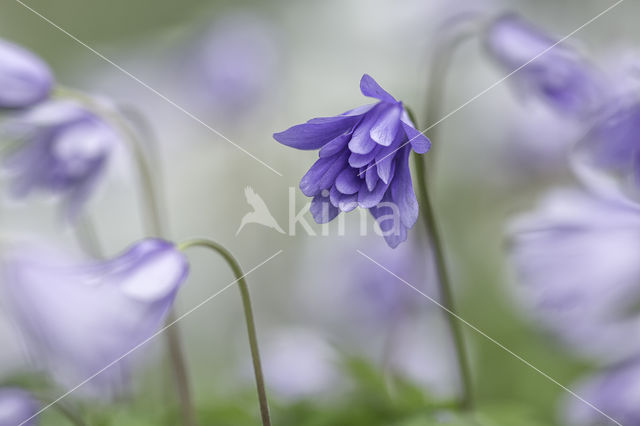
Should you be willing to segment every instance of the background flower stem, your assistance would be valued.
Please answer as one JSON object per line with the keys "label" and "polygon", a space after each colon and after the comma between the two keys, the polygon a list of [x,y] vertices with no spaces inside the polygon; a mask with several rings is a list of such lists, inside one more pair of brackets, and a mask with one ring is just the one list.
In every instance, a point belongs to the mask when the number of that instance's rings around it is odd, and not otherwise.
{"label": "background flower stem", "polygon": [[426,230],[429,235],[436,264],[440,301],[447,310],[446,315],[455,350],[462,389],[461,402],[461,408],[469,411],[472,407],[472,384],[467,352],[459,322],[454,315],[456,311],[452,295],[450,279],[447,268],[444,248],[435,216],[430,200],[426,184],[426,177],[424,159],[424,155],[413,154],[421,216]]}
{"label": "background flower stem", "polygon": [[[166,228],[162,218],[158,194],[156,190],[151,164],[143,146],[136,133],[129,125],[120,118],[116,118],[119,127],[125,134],[130,143],[140,176],[140,181],[147,211],[147,225],[151,235],[167,238]],[[197,426],[196,415],[192,397],[185,357],[182,347],[180,332],[175,322],[176,316],[173,308],[169,313],[166,324],[174,324],[166,329],[168,349],[182,410],[183,421],[185,426]]]}
{"label": "background flower stem", "polygon": [[221,245],[213,241],[206,239],[196,239],[183,242],[179,245],[180,250],[185,250],[191,247],[202,247],[210,249],[221,255],[231,268],[236,278],[241,295],[249,340],[250,348],[253,364],[260,409],[262,422],[263,426],[271,426],[269,410],[257,338],[257,334],[249,291],[243,272],[237,261],[229,251]]}
{"label": "background flower stem", "polygon": [[[111,109],[103,106],[92,98],[81,92],[59,86],[56,90],[56,96],[71,98],[76,100],[118,129],[123,135],[133,156],[139,175],[142,197],[143,195],[146,214],[145,226],[147,227],[147,233],[153,236],[167,238],[167,231],[162,216],[156,184],[149,156],[136,131],[130,126],[128,122]],[[167,342],[169,355],[182,411],[183,425],[188,426],[197,426],[197,420],[189,383],[188,372],[181,342],[179,328],[175,324],[167,329]],[[173,309],[169,314],[166,323],[171,325],[175,320],[175,313]]]}

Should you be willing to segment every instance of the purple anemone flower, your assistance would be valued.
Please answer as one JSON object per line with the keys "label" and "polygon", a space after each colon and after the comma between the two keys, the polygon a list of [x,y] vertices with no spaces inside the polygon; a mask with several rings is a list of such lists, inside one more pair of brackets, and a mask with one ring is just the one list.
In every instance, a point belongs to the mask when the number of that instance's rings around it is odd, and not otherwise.
{"label": "purple anemone flower", "polygon": [[47,64],[31,52],[13,43],[0,39],[0,108],[14,109],[30,107],[44,100],[50,95],[54,82],[53,74]]}
{"label": "purple anemone flower", "polygon": [[76,259],[50,247],[20,246],[5,250],[1,259],[4,299],[14,322],[23,336],[27,349],[39,367],[47,370],[59,384],[65,387],[73,387],[90,378],[85,389],[89,396],[109,398],[128,389],[132,361],[130,355],[118,360],[151,337],[163,322],[188,271],[187,261],[181,252],[171,243],[157,239],[148,239],[137,243],[115,258],[104,261],[79,263]]}
{"label": "purple anemone flower", "polygon": [[510,231],[512,256],[516,272],[523,285],[518,294],[537,320],[578,353],[609,362],[621,360],[640,352],[640,342],[627,336],[640,332],[640,316],[633,313],[635,305],[640,298],[640,262],[640,207],[621,198],[606,199],[580,191],[565,190],[552,193],[535,212],[519,217],[512,223]]}
{"label": "purple anemone flower", "polygon": [[430,142],[426,136],[416,130],[402,104],[377,84],[373,78],[366,74],[361,78],[360,87],[363,95],[379,99],[377,103],[363,106],[333,117],[316,118],[273,135],[282,144],[302,150],[319,150],[319,158],[300,182],[300,188],[305,195],[312,198],[311,212],[317,224],[331,221],[341,212],[348,212],[358,207],[368,209],[377,220],[388,244],[393,248],[407,239],[407,230],[413,226],[418,217],[418,204],[413,189],[408,160],[412,149],[421,154],[429,150]]}
{"label": "purple anemone flower", "polygon": [[35,416],[39,409],[39,403],[27,392],[21,389],[13,388],[0,388],[0,426],[14,426],[18,425],[29,426],[35,426],[37,423]]}
{"label": "purple anemone flower", "polygon": [[513,78],[526,92],[535,93],[553,108],[562,113],[580,118],[595,113],[603,100],[603,84],[598,72],[573,49],[549,37],[533,25],[513,14],[508,14],[499,18],[489,27],[485,42],[488,52],[505,71],[514,73]]}
{"label": "purple anemone flower", "polygon": [[45,191],[64,199],[66,215],[70,220],[75,219],[103,173],[111,152],[120,138],[115,130],[100,118],[75,102],[67,101],[50,101],[8,122],[5,131],[9,137],[17,142],[16,148],[6,160],[5,166],[12,178],[12,191],[15,197],[20,198],[35,190]]}
{"label": "purple anemone flower", "polygon": [[[606,370],[584,381],[577,387],[576,392],[600,410],[614,419],[620,424],[627,426],[640,426],[640,407],[638,403],[640,392],[640,360],[636,359]],[[613,425],[613,421],[608,423],[606,418],[583,402],[571,397],[565,401],[564,408],[565,424],[572,426],[590,426]]]}

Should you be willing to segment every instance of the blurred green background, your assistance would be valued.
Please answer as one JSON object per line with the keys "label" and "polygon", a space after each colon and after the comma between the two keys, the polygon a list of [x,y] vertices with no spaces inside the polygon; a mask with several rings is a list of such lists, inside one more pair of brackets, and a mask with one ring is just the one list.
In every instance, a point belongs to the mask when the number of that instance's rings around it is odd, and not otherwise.
{"label": "blurred green background", "polygon": [[[247,270],[282,248],[285,253],[250,276],[262,346],[280,329],[304,327],[323,336],[340,355],[334,363],[342,388],[296,400],[272,395],[274,424],[279,426],[364,425],[424,426],[435,424],[466,425],[556,425],[558,405],[567,392],[468,327],[464,335],[469,343],[478,413],[471,418],[455,417],[424,383],[406,378],[395,379],[392,392],[371,345],[343,344],[362,333],[357,323],[324,322],[321,315],[342,317],[331,298],[317,295],[350,286],[348,270],[367,266],[353,248],[373,249],[374,242],[357,238],[357,213],[349,215],[347,237],[284,236],[257,226],[235,236],[240,219],[247,211],[242,190],[249,184],[268,202],[274,216],[286,224],[289,187],[297,188],[299,179],[313,162],[315,154],[290,150],[276,143],[270,135],[315,116],[331,115],[365,103],[358,90],[359,77],[366,72],[375,77],[387,90],[422,114],[428,59],[441,23],[453,12],[469,8],[492,14],[509,10],[517,12],[561,38],[610,5],[602,1],[380,1],[201,1],[113,0],[106,2],[71,0],[30,0],[25,3],[284,174],[276,175],[18,3],[8,0],[0,8],[0,36],[28,46],[49,61],[62,84],[97,93],[136,107],[145,115],[159,136],[164,195],[174,239],[208,234],[232,248]],[[523,171],[509,162],[507,153],[514,124],[527,120],[526,110],[508,84],[502,84],[441,124],[432,154],[437,158],[433,177],[436,203],[449,256],[460,316],[567,387],[591,367],[572,357],[529,321],[513,297],[516,283],[509,268],[504,237],[505,219],[529,207],[545,188],[572,182],[567,168],[557,167],[549,172]],[[275,76],[257,111],[230,118],[192,102],[184,91],[193,77],[181,67],[195,42],[207,29],[238,13],[255,16],[272,27],[278,50]],[[235,291],[226,292],[181,322],[202,425],[257,425],[257,407],[252,385],[240,305]],[[109,253],[115,253],[142,235],[128,159],[123,153],[113,164],[109,179],[91,207],[101,240]],[[154,425],[166,421],[165,404],[167,389],[161,355],[148,360],[133,407],[124,403],[87,408],[96,425]],[[572,42],[606,64],[607,52],[632,48],[639,35],[637,20],[640,3],[629,1],[575,35]],[[445,112],[453,109],[504,76],[489,63],[474,40],[463,47],[456,56],[448,80]],[[38,201],[19,207],[3,200],[0,213],[3,234],[30,233],[73,241],[70,231],[59,228],[50,204]],[[205,253],[193,253],[193,273],[178,302],[178,311],[186,311],[233,279],[224,264]],[[2,326],[3,350],[0,373],[8,377],[24,363],[9,326]],[[49,412],[44,424],[59,424],[60,418]],[[447,345],[441,340],[425,336],[426,345]],[[380,271],[380,277],[399,287],[402,283]],[[304,205],[304,197],[298,191],[296,212]],[[441,378],[451,387],[456,377]],[[423,299],[425,312],[435,308]],[[337,260],[333,252],[346,248]],[[423,315],[424,322],[437,315]]]}

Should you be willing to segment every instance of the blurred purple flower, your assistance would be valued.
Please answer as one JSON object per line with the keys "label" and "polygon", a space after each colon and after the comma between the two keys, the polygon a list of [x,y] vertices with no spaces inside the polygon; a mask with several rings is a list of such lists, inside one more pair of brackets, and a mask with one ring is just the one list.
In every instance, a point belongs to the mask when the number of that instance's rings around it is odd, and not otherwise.
{"label": "blurred purple flower", "polygon": [[197,88],[199,96],[205,96],[207,102],[228,113],[229,117],[234,117],[255,105],[260,98],[271,86],[277,74],[277,67],[279,54],[275,31],[269,22],[256,16],[244,14],[227,15],[215,23],[211,30],[207,33],[197,52],[198,60],[196,67],[199,78],[204,83]]}
{"label": "blurred purple flower", "polygon": [[[186,260],[173,244],[159,239],[148,239],[137,243],[122,254],[110,260],[80,264],[74,259],[52,248],[28,246],[5,250],[2,260],[3,285],[8,306],[15,322],[23,335],[28,349],[39,365],[47,370],[63,386],[72,387],[94,375],[150,337],[161,325],[188,271]],[[93,378],[88,385],[89,394],[104,397],[126,390],[131,369],[131,357],[126,357]]]}
{"label": "blurred purple flower", "polygon": [[379,102],[354,109],[334,117],[316,118],[273,135],[282,144],[303,150],[319,150],[319,158],[300,182],[300,188],[305,195],[312,198],[311,212],[317,224],[331,221],[341,212],[348,212],[358,207],[367,208],[378,221],[387,242],[392,248],[407,239],[407,230],[413,226],[418,217],[418,205],[413,189],[408,160],[412,148],[418,153],[426,153],[431,146],[428,138],[416,130],[402,104],[383,89],[366,73],[361,79],[360,86],[363,95],[379,99]]}
{"label": "blurred purple flower", "polygon": [[30,111],[11,120],[4,129],[10,138],[18,142],[16,150],[7,157],[5,167],[13,177],[12,187],[14,196],[20,198],[35,190],[42,190],[64,198],[67,218],[71,220],[75,219],[103,173],[111,152],[119,139],[117,133],[103,120],[78,104],[70,101],[52,101],[41,105]]}
{"label": "blurred purple flower", "polygon": [[[387,274],[380,274],[379,270],[371,268],[371,264],[369,260],[361,258],[349,268],[350,276],[343,280],[349,284],[350,294],[339,296],[347,301],[344,308],[350,315],[350,321],[361,317],[363,323],[374,327],[377,334],[381,327],[388,327],[392,329],[397,326],[399,322],[414,314],[417,308],[424,308],[423,302],[416,298],[416,292],[397,278]],[[384,259],[384,265],[396,275],[435,299],[438,299],[437,286],[434,261],[430,250],[425,250],[418,246],[419,241],[411,241],[392,251],[381,242],[371,241],[366,244],[368,255],[375,259]],[[342,253],[343,258],[348,253]]]}
{"label": "blurred purple flower", "polygon": [[513,222],[510,228],[512,256],[517,274],[524,286],[519,294],[540,321],[566,343],[581,353],[610,361],[622,359],[640,352],[640,343],[628,336],[640,331],[640,317],[627,314],[640,299],[640,262],[640,207],[621,199],[596,197],[580,191],[565,190],[552,193],[535,212],[520,217]]}
{"label": "blurred purple flower", "polygon": [[28,419],[36,415],[39,409],[39,403],[27,392],[21,389],[13,388],[0,388],[0,426],[14,426],[18,425],[29,426],[34,426],[38,423],[35,418],[25,422]]}
{"label": "blurred purple flower", "polygon": [[515,73],[513,77],[525,91],[535,93],[557,111],[571,116],[584,117],[597,111],[603,99],[603,90],[601,78],[593,67],[573,49],[551,38],[528,22],[513,14],[508,14],[496,19],[489,28],[485,41],[488,52],[506,72]]}
{"label": "blurred purple flower", "polygon": [[[640,425],[640,406],[638,402],[640,398],[640,364],[639,360],[634,360],[604,371],[582,383],[576,390],[578,394],[594,406],[616,420],[620,424],[627,426],[635,426]],[[590,426],[613,425],[613,422],[609,422],[599,413],[581,401],[573,398],[565,400],[564,408],[565,424],[573,426]]]}
{"label": "blurred purple flower", "polygon": [[30,107],[47,98],[52,90],[54,79],[51,71],[47,64],[31,52],[13,43],[0,39],[0,108],[6,108],[13,109]]}

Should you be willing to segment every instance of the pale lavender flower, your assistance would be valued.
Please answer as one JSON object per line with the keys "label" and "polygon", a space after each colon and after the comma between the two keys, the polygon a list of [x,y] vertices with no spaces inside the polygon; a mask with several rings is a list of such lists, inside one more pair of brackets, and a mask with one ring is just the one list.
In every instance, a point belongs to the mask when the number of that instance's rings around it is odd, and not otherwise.
{"label": "pale lavender flower", "polygon": [[38,423],[35,416],[39,409],[39,403],[27,392],[21,389],[13,388],[0,388],[0,426],[15,426],[21,424],[24,426],[34,426]]}
{"label": "pale lavender flower", "polygon": [[[584,381],[574,389],[580,396],[624,426],[640,426],[640,420],[640,369],[640,361],[635,359],[613,368],[607,369]],[[573,398],[567,398],[563,404],[565,424],[572,426],[598,426],[615,424],[583,402]]]}
{"label": "pale lavender flower", "polygon": [[4,251],[2,261],[4,299],[15,323],[23,334],[27,349],[39,366],[47,370],[61,386],[72,387],[98,373],[87,385],[88,394],[107,398],[127,389],[132,367],[131,357],[118,359],[153,335],[163,322],[188,271],[185,257],[173,244],[159,239],[147,239],[133,245],[127,251],[112,259],[104,261],[81,262],[55,248],[30,246],[10,248]]}
{"label": "pale lavender flower", "polygon": [[407,232],[416,222],[418,215],[418,204],[413,189],[408,159],[412,149],[419,153],[428,152],[431,141],[414,127],[402,104],[377,84],[370,76],[365,74],[359,84],[363,95],[376,98],[379,102],[354,109],[333,117],[316,118],[273,135],[275,139],[284,145],[303,150],[319,150],[319,158],[300,182],[300,188],[305,195],[312,198],[311,212],[317,224],[331,221],[341,212],[348,212],[358,207],[368,209],[377,220],[389,246],[395,247],[407,238]]}
{"label": "pale lavender flower", "polygon": [[579,118],[587,116],[598,110],[602,101],[604,92],[601,77],[594,67],[577,52],[565,44],[553,39],[528,22],[513,14],[507,14],[495,20],[489,27],[485,42],[488,52],[504,70],[513,74],[510,78],[516,81],[525,93],[534,93],[559,112]]}
{"label": "pale lavender flower", "polygon": [[22,47],[5,40],[0,39],[0,108],[16,109],[30,107],[44,100],[50,95],[54,82],[54,78],[48,65],[40,58]]}
{"label": "pale lavender flower", "polygon": [[510,227],[512,257],[517,275],[523,286],[519,295],[537,319],[562,340],[581,354],[611,361],[625,358],[640,351],[640,343],[627,337],[640,331],[640,317],[626,314],[640,298],[640,262],[640,207],[619,198],[607,199],[576,190],[555,191],[545,199],[537,210],[515,220]]}
{"label": "pale lavender flower", "polygon": [[267,19],[245,13],[235,13],[222,16],[213,23],[211,27],[195,45],[193,71],[194,95],[202,100],[203,104],[210,106],[232,119],[236,119],[255,107],[274,85],[277,79],[280,56],[280,49],[276,30]]}
{"label": "pale lavender flower", "polygon": [[18,198],[23,197],[34,191],[43,191],[62,199],[67,217],[72,220],[76,218],[105,170],[111,152],[119,140],[119,136],[112,127],[100,118],[75,102],[69,101],[50,101],[8,122],[4,130],[9,137],[17,142],[16,148],[6,160],[5,167],[12,179],[12,194]]}

